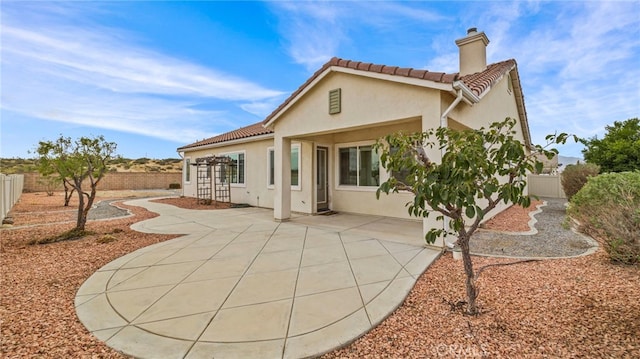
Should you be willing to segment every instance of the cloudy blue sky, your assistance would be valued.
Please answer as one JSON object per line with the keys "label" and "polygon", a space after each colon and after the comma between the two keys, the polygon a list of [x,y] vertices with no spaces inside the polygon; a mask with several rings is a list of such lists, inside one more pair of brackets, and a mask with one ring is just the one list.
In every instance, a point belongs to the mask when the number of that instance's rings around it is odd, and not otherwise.
{"label": "cloudy blue sky", "polygon": [[[640,115],[640,1],[506,1],[442,2],[425,1],[397,2],[314,1],[234,2],[202,1],[178,2],[57,2],[1,1],[1,157],[28,157],[39,141],[58,138],[59,134],[74,137],[101,134],[118,144],[118,153],[129,158],[145,157],[158,158],[177,157],[177,147],[261,120],[332,56],[375,63],[456,73],[459,53],[453,40],[464,36],[468,27],[477,27],[489,36],[488,62],[515,58],[518,62],[533,140],[542,144],[545,135],[557,131],[588,137],[604,134],[606,125]],[[581,145],[561,146],[562,156],[581,156]]]}

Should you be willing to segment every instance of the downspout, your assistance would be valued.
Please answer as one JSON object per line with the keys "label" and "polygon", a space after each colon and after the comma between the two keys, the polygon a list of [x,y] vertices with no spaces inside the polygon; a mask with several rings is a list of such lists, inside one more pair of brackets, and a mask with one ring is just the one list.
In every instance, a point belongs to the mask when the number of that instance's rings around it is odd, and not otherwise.
{"label": "downspout", "polygon": [[[448,127],[448,122],[447,118],[450,112],[461,102],[463,98],[463,94],[462,89],[458,89],[457,93],[457,97],[455,99],[447,109],[445,110],[441,116],[440,121],[440,127],[444,128]],[[444,152],[441,153],[444,154]]]}
{"label": "downspout", "polygon": [[[181,196],[184,197],[184,174],[182,174],[181,179]],[[178,154],[181,160],[184,160],[184,152],[180,151],[177,151]]]}

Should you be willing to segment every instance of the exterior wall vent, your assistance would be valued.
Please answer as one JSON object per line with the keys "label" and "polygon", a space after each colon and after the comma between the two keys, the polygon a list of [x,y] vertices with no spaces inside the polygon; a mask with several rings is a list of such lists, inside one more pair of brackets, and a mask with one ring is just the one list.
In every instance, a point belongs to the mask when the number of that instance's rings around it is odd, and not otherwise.
{"label": "exterior wall vent", "polygon": [[338,89],[330,90],[329,93],[329,114],[337,114],[341,112],[341,90],[339,87]]}

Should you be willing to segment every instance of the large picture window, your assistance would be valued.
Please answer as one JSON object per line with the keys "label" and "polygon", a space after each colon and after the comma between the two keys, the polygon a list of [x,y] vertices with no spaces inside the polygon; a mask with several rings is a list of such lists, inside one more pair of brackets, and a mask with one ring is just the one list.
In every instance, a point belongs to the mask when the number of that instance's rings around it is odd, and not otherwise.
{"label": "large picture window", "polygon": [[[227,156],[231,158],[230,175],[230,183],[235,184],[245,184],[245,171],[246,167],[245,158],[245,152],[237,152],[233,153],[220,154],[220,156]],[[221,176],[226,179],[227,174],[223,167],[222,171]]]}
{"label": "large picture window", "polygon": [[[299,189],[300,185],[300,151],[300,144],[295,144],[291,146],[291,186],[295,189]],[[268,186],[272,187],[275,183],[275,152],[273,148],[268,148],[268,164],[269,168],[268,177]]]}
{"label": "large picture window", "polygon": [[339,184],[345,186],[378,186],[380,182],[379,171],[379,157],[372,145],[367,145],[363,146],[340,147],[338,153],[339,159]]}

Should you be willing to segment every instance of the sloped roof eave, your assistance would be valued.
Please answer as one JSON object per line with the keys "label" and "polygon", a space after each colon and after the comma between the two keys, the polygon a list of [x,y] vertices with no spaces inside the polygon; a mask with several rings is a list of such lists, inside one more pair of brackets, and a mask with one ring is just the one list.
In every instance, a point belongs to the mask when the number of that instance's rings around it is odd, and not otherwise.
{"label": "sloped roof eave", "polygon": [[265,134],[236,139],[218,142],[193,146],[189,145],[181,147],[176,150],[179,152],[184,152],[202,150],[221,147],[227,146],[229,145],[245,143],[259,141],[275,137],[273,133],[269,133]]}
{"label": "sloped roof eave", "polygon": [[529,149],[533,148],[533,147],[526,109],[523,91],[516,63],[512,69],[509,72],[513,74],[511,77],[512,85],[516,101],[516,104],[521,122],[522,131],[525,138],[525,144]]}

